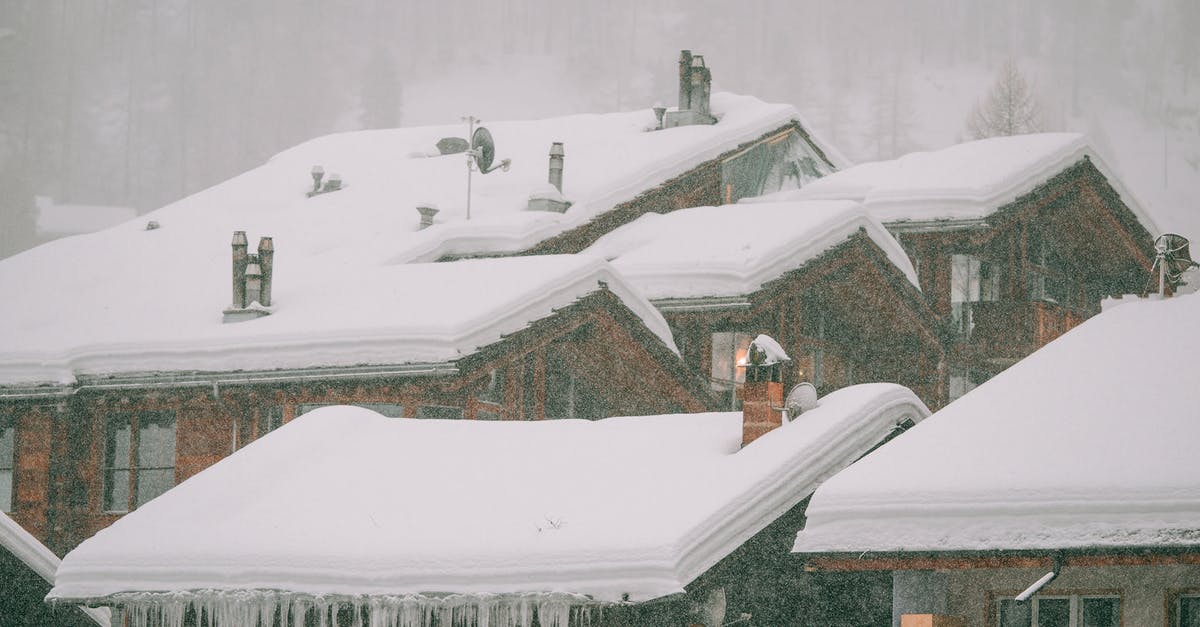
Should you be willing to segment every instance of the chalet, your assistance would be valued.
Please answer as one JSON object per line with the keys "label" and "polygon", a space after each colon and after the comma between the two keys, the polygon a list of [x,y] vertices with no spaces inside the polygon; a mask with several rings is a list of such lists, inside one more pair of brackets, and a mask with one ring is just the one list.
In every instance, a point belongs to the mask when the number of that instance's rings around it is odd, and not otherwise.
{"label": "chalet", "polygon": [[584,256],[534,256],[364,268],[349,282],[339,268],[324,273],[310,267],[304,280],[278,286],[275,313],[253,320],[222,325],[219,307],[206,312],[179,312],[167,319],[140,317],[124,320],[130,310],[99,310],[72,328],[54,328],[55,336],[13,338],[0,368],[8,384],[2,416],[6,458],[3,492],[16,520],[67,549],[179,482],[298,415],[327,404],[358,403],[390,416],[492,420],[571,418],[703,410],[711,404],[706,386],[679,361],[668,327],[657,311],[602,260]]}
{"label": "chalet", "polygon": [[823,485],[811,500],[808,523],[794,543],[810,569],[869,575],[891,573],[893,625],[1116,627],[1120,625],[1190,627],[1200,621],[1200,459],[1193,447],[1200,434],[1196,357],[1200,352],[1200,296],[1191,294],[1161,301],[1127,298],[1010,368]]}
{"label": "chalet", "polygon": [[[854,385],[810,402],[787,423],[776,408],[782,353],[763,354],[751,363],[744,411],[614,418],[597,421],[475,422],[389,418],[363,408],[335,407],[313,411],[221,461],[89,539],[66,556],[50,601],[113,607],[134,626],[318,624],[395,626],[460,625],[659,625],[794,624],[792,597],[804,597],[787,576],[787,547],[799,527],[806,498],[819,483],[929,412],[908,390],[892,384]],[[757,558],[763,554],[776,557],[770,568]],[[762,419],[775,422],[771,430],[760,429]]]}
{"label": "chalet", "polygon": [[43,602],[54,581],[55,573],[60,562],[54,554],[9,517],[0,512],[0,583],[0,624],[15,627],[41,627],[48,625],[67,627],[110,627],[110,614],[108,609],[88,608],[63,604],[51,606]]}
{"label": "chalet", "polygon": [[1150,218],[1079,134],[1050,133],[979,140],[932,152],[910,154],[892,161],[862,164],[816,182],[799,190],[765,198],[857,199],[900,240],[917,271],[923,292],[952,335],[947,353],[949,397],[951,401],[1099,311],[1100,299],[1106,295],[1146,292],[1154,255],[1152,239],[1159,232]]}
{"label": "chalet", "polygon": [[[356,132],[322,137],[280,153],[258,168],[139,218],[99,232],[52,242],[0,262],[0,288],[23,297],[0,301],[0,428],[16,442],[0,460],[0,508],[59,552],[68,549],[126,512],[299,414],[326,404],[360,404],[389,415],[478,419],[591,418],[707,409],[716,404],[703,380],[682,366],[662,316],[601,261],[548,255],[579,251],[604,233],[641,215],[797,187],[844,165],[842,158],[808,132],[794,108],[730,94],[711,94],[703,58],[689,54],[680,68],[681,102],[678,108],[538,120]],[[461,257],[529,257],[525,259],[465,260]]]}
{"label": "chalet", "polygon": [[653,302],[672,327],[673,336],[688,366],[707,379],[729,408],[736,409],[744,375],[745,353],[752,338],[762,332],[778,339],[797,364],[785,374],[785,388],[806,380],[823,393],[858,382],[893,381],[911,388],[931,407],[944,404],[939,374],[945,367],[938,321],[917,286],[917,276],[900,244],[856,201],[793,201],[686,209],[663,215],[647,215],[605,236],[586,251],[610,259],[619,272]]}

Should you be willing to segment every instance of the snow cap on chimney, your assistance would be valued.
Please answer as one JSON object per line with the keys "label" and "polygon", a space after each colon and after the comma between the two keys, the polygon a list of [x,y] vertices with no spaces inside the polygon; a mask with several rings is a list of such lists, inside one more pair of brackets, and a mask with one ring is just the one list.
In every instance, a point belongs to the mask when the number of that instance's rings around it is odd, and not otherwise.
{"label": "snow cap on chimney", "polygon": [[782,366],[791,360],[778,342],[769,336],[760,334],[751,343],[748,349],[745,366],[745,382],[742,389],[743,405],[743,447],[765,434],[782,425],[783,419],[783,395]]}

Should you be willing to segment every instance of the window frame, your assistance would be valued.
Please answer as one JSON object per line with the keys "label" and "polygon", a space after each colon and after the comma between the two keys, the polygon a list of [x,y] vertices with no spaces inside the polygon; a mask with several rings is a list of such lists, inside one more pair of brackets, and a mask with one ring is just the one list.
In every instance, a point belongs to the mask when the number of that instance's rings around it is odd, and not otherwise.
{"label": "window frame", "polygon": [[1184,627],[1182,620],[1182,601],[1186,598],[1191,599],[1195,599],[1200,603],[1200,587],[1195,588],[1189,588],[1169,590],[1166,596],[1167,618],[1167,625],[1170,627]]}
{"label": "window frame", "polygon": [[[734,329],[709,330],[709,385],[711,390],[721,398],[729,396],[729,410],[736,410],[740,409],[738,392],[744,383],[745,377],[745,363],[739,365],[739,361],[745,358],[749,345],[753,341],[755,334],[751,332]],[[732,372],[732,378],[728,379],[717,376],[718,336],[729,336],[729,342],[722,341],[721,349],[729,348],[731,352],[729,359],[730,368]],[[745,347],[743,349],[741,340],[744,340]]]}
{"label": "window frame", "polygon": [[9,498],[5,501],[0,499],[0,512],[11,514],[16,510],[17,496],[16,458],[18,445],[17,420],[15,413],[9,412],[0,412],[0,440],[4,431],[10,431],[10,453],[7,457],[0,455],[0,474],[7,470],[7,486]]}
{"label": "window frame", "polygon": [[[115,411],[108,413],[101,425],[100,508],[103,513],[121,515],[135,510],[175,486],[178,463],[178,413],[171,409],[143,409]],[[144,425],[150,421],[169,415],[172,435],[172,444],[170,448],[171,466],[155,466],[141,465],[140,458]],[[110,425],[125,416],[123,424],[129,427],[129,439],[126,466],[119,467],[112,464],[110,442]],[[170,471],[170,486],[139,503],[139,475],[154,471]],[[115,508],[109,493],[114,484],[112,477],[115,472],[127,472],[125,491],[125,509]]]}
{"label": "window frame", "polygon": [[[1025,602],[1030,604],[1030,627],[1037,627],[1039,615],[1039,602],[1043,600],[1057,600],[1068,599],[1069,605],[1068,627],[1081,627],[1081,613],[1082,601],[1088,599],[1109,599],[1117,601],[1117,618],[1116,627],[1124,626],[1125,598],[1120,590],[1056,590],[1048,593],[1035,595]],[[995,627],[1002,627],[1001,612],[1005,602],[1014,602],[1017,592],[993,593],[988,614],[988,625]]]}

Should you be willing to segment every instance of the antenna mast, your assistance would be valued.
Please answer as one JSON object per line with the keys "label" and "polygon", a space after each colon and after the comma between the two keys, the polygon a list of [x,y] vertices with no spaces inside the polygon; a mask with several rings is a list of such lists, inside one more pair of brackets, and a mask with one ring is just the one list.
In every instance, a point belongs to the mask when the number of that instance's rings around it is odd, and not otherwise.
{"label": "antenna mast", "polygon": [[[472,145],[472,149],[466,150],[467,182],[466,219],[470,221],[471,215],[472,181],[472,175],[475,165],[476,151]],[[472,115],[461,118],[468,123],[468,139],[473,137],[476,123],[482,121]]]}

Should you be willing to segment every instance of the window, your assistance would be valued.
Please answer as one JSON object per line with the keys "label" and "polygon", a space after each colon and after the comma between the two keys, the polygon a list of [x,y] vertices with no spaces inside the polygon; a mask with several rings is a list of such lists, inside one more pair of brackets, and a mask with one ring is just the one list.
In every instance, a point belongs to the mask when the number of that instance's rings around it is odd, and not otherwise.
{"label": "window", "polygon": [[143,411],[135,413],[123,413],[110,415],[105,428],[104,511],[119,512],[131,511],[174,486],[176,445],[174,411]]}
{"label": "window", "polygon": [[950,401],[956,400],[977,387],[990,378],[989,372],[958,367],[951,367],[949,377],[949,388],[948,392]]}
{"label": "window", "polygon": [[801,134],[795,131],[787,131],[751,147],[725,160],[722,164],[722,187],[725,203],[732,203],[741,198],[761,195],[787,189],[796,189],[829,173],[829,171]]}
{"label": "window", "polygon": [[972,303],[994,301],[999,300],[1000,274],[997,267],[972,255],[954,254],[951,260],[951,318],[954,331],[964,337],[969,337],[975,325]]}
{"label": "window", "polygon": [[547,381],[545,411],[545,419],[574,419],[595,420],[607,417],[611,412],[602,395],[584,379],[576,375],[569,366],[569,359],[557,350],[550,350],[547,355]]}
{"label": "window", "polygon": [[15,455],[15,421],[11,414],[0,414],[0,512],[12,512],[14,504],[14,480],[13,482]]}
{"label": "window", "polygon": [[1170,627],[1200,627],[1200,592],[1190,592],[1176,596],[1171,605],[1171,618]]}
{"label": "window", "polygon": [[[395,403],[356,403],[348,405],[365,408],[376,412],[386,417],[403,417],[404,413],[404,405]],[[320,408],[332,406],[344,405],[340,403],[306,403],[297,406],[296,417]],[[280,424],[282,424],[282,415],[280,415]]]}
{"label": "window", "polygon": [[490,369],[488,376],[484,382],[484,388],[480,393],[478,397],[480,401],[496,404],[503,404],[505,393],[506,371],[502,368]]}
{"label": "window", "polygon": [[749,345],[753,339],[752,334],[737,332],[712,332],[711,381],[712,389],[728,399],[728,406],[732,409],[738,409],[736,391],[745,380],[745,361]]}
{"label": "window", "polygon": [[1121,598],[1114,596],[1088,595],[1071,595],[1069,596],[1039,596],[1025,602],[1008,599],[1001,600],[997,605],[997,627],[1121,627]]}
{"label": "window", "polygon": [[283,425],[283,407],[275,405],[263,409],[259,412],[257,422],[257,437],[261,437]]}
{"label": "window", "polygon": [[1028,300],[1074,305],[1074,284],[1067,276],[1064,265],[1050,243],[1045,240],[1037,230],[1031,230],[1027,244],[1027,255],[1029,266],[1027,281]]}

